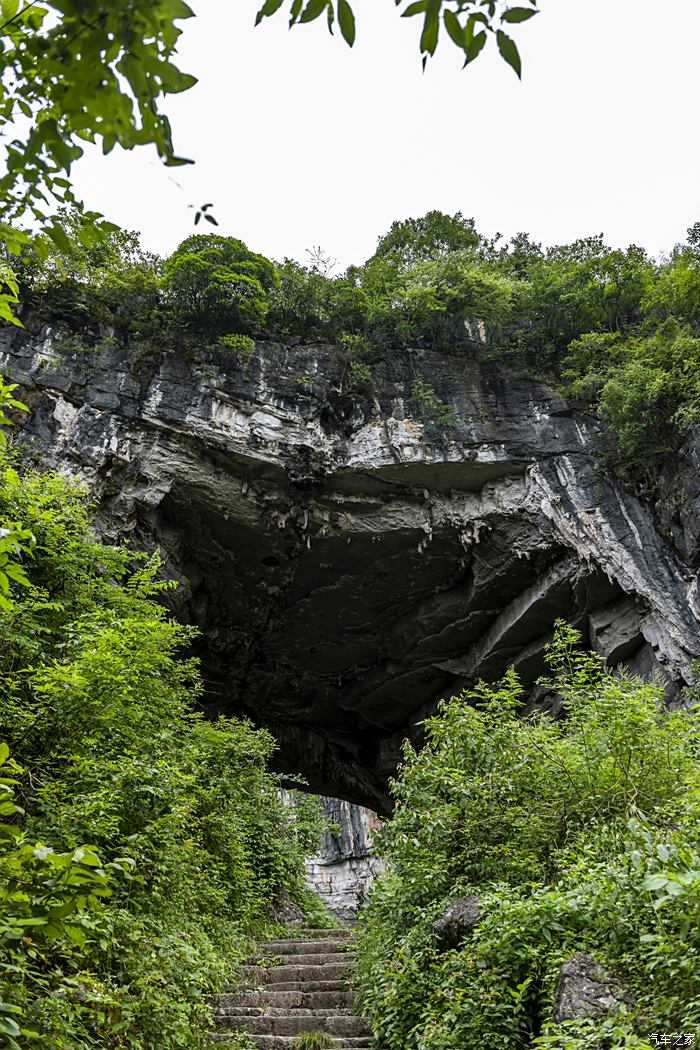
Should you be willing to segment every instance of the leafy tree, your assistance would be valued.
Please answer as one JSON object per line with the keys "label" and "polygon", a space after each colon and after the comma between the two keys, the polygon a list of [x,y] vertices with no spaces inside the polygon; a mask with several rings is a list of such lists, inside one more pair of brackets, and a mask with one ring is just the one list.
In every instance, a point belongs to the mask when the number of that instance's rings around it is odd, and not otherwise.
{"label": "leafy tree", "polygon": [[268,309],[268,294],[278,281],[274,264],[262,256],[252,252],[239,240],[228,237],[195,234],[184,240],[165,263],[163,284],[171,314],[176,323],[207,335],[218,335],[230,332],[249,334],[257,332],[263,323]]}
{"label": "leafy tree", "polygon": [[528,343],[536,347],[542,358],[559,356],[572,341],[584,333],[601,330],[614,331],[639,318],[642,301],[653,281],[653,266],[642,249],[632,245],[625,251],[611,249],[604,244],[601,235],[550,249],[545,257],[532,259],[528,267],[527,282],[522,295],[522,311],[529,321]]}
{"label": "leafy tree", "polygon": [[434,209],[419,219],[412,218],[392,223],[389,231],[380,238],[374,255],[366,265],[370,266],[374,258],[388,258],[400,266],[429,261],[456,252],[479,248],[484,241],[476,230],[473,218],[465,219],[459,211],[452,217]]}
{"label": "leafy tree", "polygon": [[45,252],[37,253],[35,244],[15,266],[21,288],[21,298],[25,319],[36,313],[39,318],[46,316],[84,335],[104,324],[116,326],[136,338],[143,336],[156,337],[161,317],[159,286],[161,278],[161,264],[158,257],[141,249],[137,232],[111,228],[97,241],[86,240],[82,235],[92,220],[74,208],[61,210],[57,216],[66,235],[66,243],[60,248],[50,244]]}
{"label": "leafy tree", "polygon": [[504,339],[510,316],[514,292],[513,283],[506,276],[475,262],[469,252],[454,252],[443,258],[417,265],[405,271],[402,289],[395,294],[399,305],[403,307],[406,320],[405,336],[411,343],[422,337],[438,348],[461,346],[469,342],[475,344],[490,344]]}
{"label": "leafy tree", "polygon": [[696,326],[700,325],[700,253],[692,246],[678,248],[674,251],[669,261],[662,265],[654,283],[647,291],[643,303],[644,310],[654,323],[669,317],[675,317],[679,322]]}
{"label": "leafy tree", "polygon": [[337,341],[344,334],[362,331],[366,325],[367,296],[358,281],[346,275],[341,278],[331,278],[315,267],[304,267],[288,258],[278,268],[279,281],[270,293],[270,305],[265,327],[277,338],[297,337],[303,340],[322,339]]}

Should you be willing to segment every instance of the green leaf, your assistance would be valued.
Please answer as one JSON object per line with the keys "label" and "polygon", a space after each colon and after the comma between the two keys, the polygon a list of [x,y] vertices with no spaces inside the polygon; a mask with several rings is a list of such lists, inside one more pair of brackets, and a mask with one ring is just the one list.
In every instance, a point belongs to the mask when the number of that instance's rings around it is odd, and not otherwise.
{"label": "green leaf", "polygon": [[434,55],[438,41],[440,24],[439,20],[440,4],[441,0],[428,0],[425,16],[424,25],[420,41],[420,50],[425,55]]}
{"label": "green leaf", "polygon": [[502,21],[508,23],[520,23],[528,20],[539,13],[537,10],[522,8],[510,8],[505,11],[502,16]]}
{"label": "green leaf", "polygon": [[450,10],[445,10],[443,16],[443,20],[447,31],[450,37],[459,48],[465,49],[467,45],[465,29],[460,23],[456,15]]}
{"label": "green leaf", "polygon": [[475,35],[467,47],[465,53],[466,55],[465,64],[473,61],[479,54],[485,45],[487,40],[487,35],[486,31],[481,31]]}
{"label": "green leaf", "polygon": [[261,22],[263,18],[268,17],[275,14],[279,9],[282,6],[283,0],[265,0],[265,2],[257,13],[255,21],[256,27]]}
{"label": "green leaf", "polygon": [[502,30],[498,30],[496,34],[498,49],[502,57],[515,72],[519,79],[521,78],[521,62],[518,50],[514,41],[506,34]]}
{"label": "green leaf", "polygon": [[4,741],[0,745],[0,764],[4,764],[8,759],[10,754],[10,750],[8,745]]}
{"label": "green leaf", "polygon": [[309,0],[299,19],[299,23],[308,23],[317,19],[326,9],[331,0]]}
{"label": "green leaf", "polygon": [[351,7],[347,0],[338,0],[337,14],[342,36],[351,48],[354,44],[356,33],[355,18]]}
{"label": "green leaf", "polygon": [[[424,13],[426,11],[428,4],[428,0],[416,0],[412,3],[402,12],[402,17],[411,17],[420,13]],[[401,3],[401,0],[397,1]]]}
{"label": "green leaf", "polygon": [[46,229],[46,233],[60,251],[68,254],[71,249],[70,241],[64,229],[59,224],[54,224]]}
{"label": "green leaf", "polygon": [[669,880],[665,874],[649,875],[644,880],[643,885],[646,890],[653,890],[665,888]]}

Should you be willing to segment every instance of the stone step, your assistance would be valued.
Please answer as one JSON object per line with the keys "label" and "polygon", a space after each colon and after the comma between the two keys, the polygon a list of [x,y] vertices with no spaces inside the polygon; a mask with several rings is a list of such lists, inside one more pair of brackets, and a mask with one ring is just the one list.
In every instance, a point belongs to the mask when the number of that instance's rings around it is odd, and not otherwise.
{"label": "stone step", "polygon": [[[282,1036],[254,1034],[250,1037],[261,1050],[293,1050],[293,1045],[298,1036]],[[339,1038],[334,1044],[333,1050],[351,1050],[372,1047],[372,1041],[370,1037]],[[230,1033],[214,1033],[209,1036],[211,1042],[227,1042],[230,1038]]]}
{"label": "stone step", "polygon": [[261,1005],[238,1005],[232,1006],[218,1005],[215,1011],[215,1017],[219,1020],[225,1018],[229,1019],[234,1018],[288,1016],[317,1016],[322,1018],[330,1015],[337,1016],[349,1015],[354,1016],[353,1012],[348,1006],[331,1004],[324,1007],[292,1006],[273,1006],[265,1004]]}
{"label": "stone step", "polygon": [[[338,941],[345,941],[353,936],[354,931],[343,926],[336,926],[332,929],[307,929],[299,930],[299,937],[285,937],[275,938],[279,941],[289,941],[295,944],[303,944],[304,941],[320,941],[329,938]],[[258,944],[268,944],[273,942],[265,941],[258,941]]]}
{"label": "stone step", "polygon": [[225,1018],[230,1022],[236,1018],[243,1024],[246,1017],[325,1017],[330,1016],[339,1017],[346,1016],[354,1018],[355,1014],[352,1009],[346,1006],[317,1007],[303,1006],[223,1006],[217,1008],[214,1014],[218,1022]]}
{"label": "stone step", "polygon": [[[334,951],[330,950],[324,952],[292,954],[277,954],[276,957],[281,961],[276,966],[264,967],[270,969],[278,968],[289,965],[319,966],[342,963],[350,960],[350,953],[343,950]],[[252,966],[259,965],[261,954],[246,960],[245,966]]]}
{"label": "stone step", "polygon": [[349,950],[348,939],[329,938],[322,939],[265,941],[259,943],[260,954],[277,955],[292,955],[323,954],[339,952],[345,952]]}
{"label": "stone step", "polygon": [[275,984],[293,982],[304,983],[308,981],[331,980],[340,980],[347,976],[351,962],[349,958],[334,958],[330,961],[321,956],[311,956],[312,959],[324,958],[324,963],[305,961],[304,965],[286,964],[270,967],[263,967],[251,965],[241,966],[240,971],[245,983],[265,986]]}
{"label": "stone step", "polygon": [[244,1030],[252,1034],[283,1036],[295,1036],[304,1032],[321,1031],[334,1036],[356,1037],[369,1035],[369,1029],[366,1021],[362,1018],[350,1015],[289,1013],[275,1016],[264,1015],[240,1018],[226,1016],[217,1018],[221,1028],[232,1030]]}
{"label": "stone step", "polygon": [[299,931],[299,940],[326,937],[352,937],[353,929],[345,927],[337,927],[335,928],[312,928],[304,929]]}
{"label": "stone step", "polygon": [[232,987],[227,994],[234,994],[240,992],[258,992],[268,994],[272,992],[284,992],[288,991],[297,992],[337,991],[347,989],[348,985],[347,980],[336,979],[332,980],[292,981],[275,982],[274,986],[261,986],[260,982],[256,984],[248,983]]}
{"label": "stone step", "polygon": [[224,994],[218,997],[217,1009],[227,1010],[236,1007],[276,1007],[322,1009],[350,1006],[354,998],[353,992],[346,986],[345,982],[335,982],[340,986],[336,989],[312,990],[305,985],[293,990],[280,990],[276,987],[263,990],[247,990]]}

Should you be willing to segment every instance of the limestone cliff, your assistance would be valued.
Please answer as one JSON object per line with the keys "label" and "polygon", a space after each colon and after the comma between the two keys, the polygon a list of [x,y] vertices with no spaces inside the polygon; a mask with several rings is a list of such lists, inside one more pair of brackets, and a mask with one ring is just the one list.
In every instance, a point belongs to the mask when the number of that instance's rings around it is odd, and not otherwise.
{"label": "limestone cliff", "polygon": [[[315,791],[386,809],[386,781],[396,764],[401,738],[444,696],[514,665],[528,685],[543,671],[543,650],[556,616],[574,622],[594,648],[642,673],[663,675],[672,696],[690,678],[690,663],[700,655],[697,583],[700,490],[692,441],[662,480],[662,497],[656,508],[636,498],[609,475],[599,457],[599,423],[572,411],[557,391],[489,364],[423,352],[388,354],[374,369],[373,390],[357,394],[346,388],[342,358],[329,347],[261,344],[245,364],[209,352],[193,360],[174,353],[153,361],[111,344],[87,350],[62,350],[54,333],[46,329],[37,335],[13,330],[0,333],[0,367],[18,384],[32,412],[21,430],[24,448],[42,462],[83,477],[99,499],[99,527],[106,538],[162,551],[166,572],[181,582],[172,599],[174,613],[202,630],[199,645],[209,710],[246,714],[271,728],[281,743],[280,768],[305,773]],[[410,395],[417,374],[430,383],[459,421],[449,429],[425,420]]]}

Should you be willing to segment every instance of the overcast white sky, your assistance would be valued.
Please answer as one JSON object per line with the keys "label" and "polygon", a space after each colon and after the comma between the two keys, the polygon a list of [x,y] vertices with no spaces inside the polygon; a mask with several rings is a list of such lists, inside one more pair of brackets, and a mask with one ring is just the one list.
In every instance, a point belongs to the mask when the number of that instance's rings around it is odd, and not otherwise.
{"label": "overcast white sky", "polygon": [[318,244],[344,265],[365,260],[393,219],[420,215],[433,208],[474,216],[481,231],[509,235],[524,229],[548,245],[603,231],[613,245],[642,244],[655,254],[683,239],[686,227],[700,218],[700,137],[698,133],[700,0],[664,0],[662,20],[657,0],[542,0],[542,14],[514,30],[525,65],[522,84],[496,55],[485,53],[471,69],[462,71],[457,51],[447,40],[423,75],[418,54],[418,19],[400,20],[392,0],[355,0],[359,39],[351,51],[320,24],[287,30],[284,12],[255,29],[256,0],[189,0],[198,17],[184,23],[179,65],[199,78],[199,85],[169,104],[178,152],[197,160],[194,168],[164,169],[150,152],[91,154],[74,169],[77,186],[88,203],[125,227],[140,230],[145,247],[167,253],[192,231],[193,211],[186,206],[213,200],[222,233],[236,235],[267,256],[305,258],[305,249]]}

